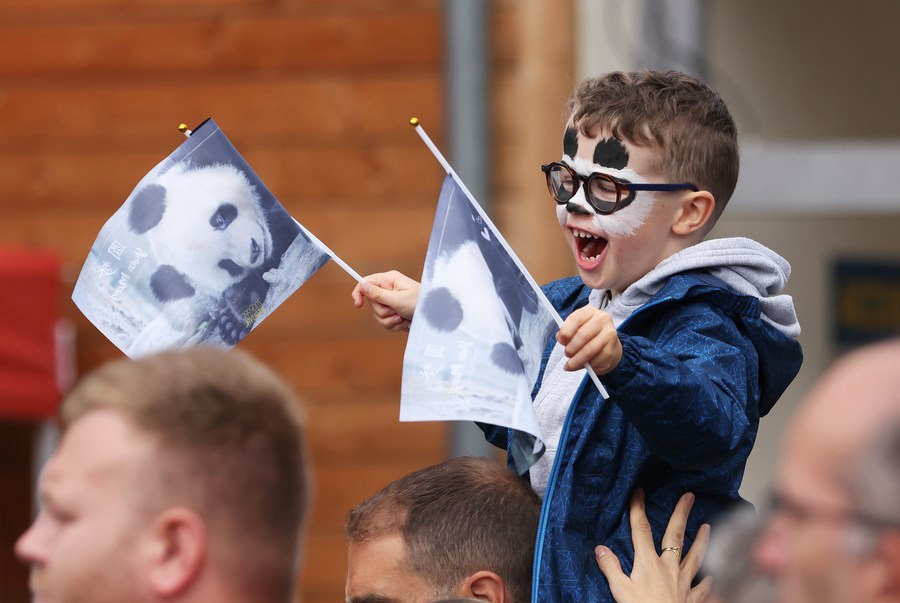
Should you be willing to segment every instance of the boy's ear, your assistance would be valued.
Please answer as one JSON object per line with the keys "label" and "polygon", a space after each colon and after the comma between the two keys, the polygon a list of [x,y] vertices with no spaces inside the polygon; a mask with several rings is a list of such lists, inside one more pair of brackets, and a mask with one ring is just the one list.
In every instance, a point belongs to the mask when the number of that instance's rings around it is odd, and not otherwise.
{"label": "boy's ear", "polygon": [[680,210],[675,219],[672,229],[675,234],[683,236],[699,231],[705,231],[715,209],[715,199],[709,191],[702,190],[697,192],[692,192],[682,200]]}

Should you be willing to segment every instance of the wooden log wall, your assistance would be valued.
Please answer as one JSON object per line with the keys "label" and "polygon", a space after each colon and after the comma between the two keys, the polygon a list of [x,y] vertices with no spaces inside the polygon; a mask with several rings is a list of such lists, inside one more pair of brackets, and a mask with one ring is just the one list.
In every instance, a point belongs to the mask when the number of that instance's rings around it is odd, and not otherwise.
{"label": "wooden log wall", "polygon": [[[406,121],[416,115],[440,147],[444,141],[442,5],[433,0],[3,0],[0,13],[0,244],[55,250],[65,259],[63,315],[75,325],[79,373],[122,355],[81,315],[67,297],[97,232],[146,173],[182,141],[177,124],[195,125],[211,115],[287,210],[362,274],[393,268],[419,275],[443,173]],[[384,332],[350,303],[351,277],[330,262],[239,345],[272,366],[296,388],[306,404],[316,475],[315,506],[307,528],[304,570],[300,579],[301,598],[309,603],[342,601],[346,564],[342,528],[345,511],[392,479],[446,457],[446,426],[438,423],[402,424],[397,421],[401,365],[405,337]],[[527,185],[518,176],[522,160],[551,152],[556,159],[562,104],[569,91],[571,66],[549,52],[536,82],[520,59],[549,43],[565,49],[572,40],[536,35],[538,23],[568,26],[568,3],[491,2],[494,137],[498,167],[495,185],[512,191],[496,194],[498,211],[512,220],[537,213],[552,219],[535,198],[546,204],[538,165],[529,165]],[[31,425],[3,425],[5,445],[15,449],[0,457],[0,600],[7,603],[27,602],[27,571],[11,555],[12,542],[28,523]],[[565,250],[559,242],[551,253],[521,228],[508,237],[541,281],[562,274]],[[521,148],[523,133],[534,124],[555,142],[539,151]],[[547,111],[547,88],[556,91],[559,103]]]}

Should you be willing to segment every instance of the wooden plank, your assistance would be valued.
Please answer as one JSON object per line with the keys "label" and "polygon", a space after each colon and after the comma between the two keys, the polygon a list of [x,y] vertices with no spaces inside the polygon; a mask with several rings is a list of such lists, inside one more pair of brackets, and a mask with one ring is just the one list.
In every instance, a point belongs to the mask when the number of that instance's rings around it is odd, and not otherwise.
{"label": "wooden plank", "polygon": [[128,15],[93,21],[74,20],[65,22],[9,23],[0,26],[0,78],[95,77],[109,76],[142,77],[220,73],[303,70],[336,72],[381,69],[436,69],[440,67],[439,20],[432,14],[401,14],[360,16],[351,14],[314,17],[278,14],[248,15],[237,14],[213,19],[203,15],[185,15],[174,13],[169,16],[138,20]]}
{"label": "wooden plank", "polygon": [[[414,277],[421,272],[436,204],[436,192],[434,200],[416,207],[402,206],[389,213],[378,207],[365,209],[333,208],[324,202],[300,208],[287,204],[288,211],[349,264],[363,274],[395,268],[402,270]],[[27,212],[4,215],[0,243],[58,250],[64,259],[74,264],[71,268],[76,276],[102,226],[118,207],[119,203],[107,210],[81,211],[75,203],[42,216]]]}
{"label": "wooden plank", "polygon": [[[354,395],[338,401],[305,405],[308,418],[310,445],[313,457],[317,463],[343,463],[352,465],[362,459],[379,459],[386,461],[402,463],[409,459],[433,459],[446,453],[447,422],[399,422],[399,390],[391,395]],[[318,478],[328,483],[335,478],[331,471],[317,471]],[[319,490],[331,490],[332,486],[320,485]],[[303,390],[298,387],[299,395],[303,397]],[[327,512],[329,507],[323,506],[322,512]]]}
{"label": "wooden plank", "polygon": [[82,82],[48,82],[38,85],[5,86],[0,105],[0,151],[36,148],[87,151],[98,148],[127,148],[155,143],[165,150],[171,148],[173,128],[183,122],[192,127],[212,115],[238,149],[243,147],[245,140],[263,141],[269,144],[288,144],[299,139],[307,144],[349,140],[361,145],[409,140],[409,117],[418,116],[430,131],[438,131],[443,118],[440,75],[429,71],[392,75],[362,74],[341,78],[325,76],[261,76],[238,78],[175,78]]}
{"label": "wooden plank", "polygon": [[[364,210],[390,203],[390,207],[417,205],[425,200],[436,199],[443,171],[410,127],[408,140],[375,145],[359,144],[351,140],[327,146],[269,145],[250,140],[239,150],[266,185],[282,202],[296,207],[319,203],[338,204],[344,207],[357,207]],[[31,149],[0,152],[0,163],[5,167],[0,172],[0,210],[5,213],[54,211],[75,204],[82,210],[98,209],[109,213],[124,201],[143,176],[182,142],[172,127],[169,146],[157,145],[152,150],[136,149],[97,148],[78,153],[63,149]]]}
{"label": "wooden plank", "polygon": [[154,15],[179,14],[183,15],[202,14],[211,18],[235,12],[276,12],[288,14],[299,12],[320,15],[372,15],[417,12],[439,14],[440,0],[343,0],[336,2],[325,0],[193,0],[189,3],[178,0],[5,0],[0,7],[0,18],[11,19],[36,19],[103,18],[113,12],[122,15],[128,15],[138,19]]}
{"label": "wooden plank", "polygon": [[315,396],[344,396],[377,395],[399,396],[403,349],[405,345],[405,337],[396,338],[382,337],[377,339],[337,338],[326,343],[310,338],[298,341],[256,343],[247,338],[243,345],[250,352],[284,376],[296,390],[311,398]]}
{"label": "wooden plank", "polygon": [[5,0],[0,7],[0,17],[5,21],[43,19],[69,19],[73,18],[90,19],[100,19],[114,11],[139,18],[143,15],[164,12],[202,12],[212,16],[225,10],[246,9],[263,6],[274,7],[279,0],[192,0],[189,7],[181,0]]}
{"label": "wooden plank", "polygon": [[[311,405],[318,400],[351,399],[361,396],[390,397],[399,401],[402,358],[405,342],[405,336],[364,339],[344,336],[323,343],[319,338],[308,337],[291,341],[258,341],[255,331],[238,345],[280,373]],[[77,319],[81,328],[77,335],[85,340],[78,348],[80,367],[84,372],[109,360],[122,357],[122,353],[106,341],[103,337],[88,321]]]}
{"label": "wooden plank", "polygon": [[[375,455],[360,457],[341,463],[334,463],[327,459],[317,460],[315,470],[315,494],[308,531],[309,535],[342,535],[344,522],[349,510],[391,482],[410,472],[442,461],[446,456],[445,451],[444,432],[436,432],[435,444],[431,450],[412,453],[405,458],[385,458]],[[363,458],[367,458],[365,463],[359,462]]]}

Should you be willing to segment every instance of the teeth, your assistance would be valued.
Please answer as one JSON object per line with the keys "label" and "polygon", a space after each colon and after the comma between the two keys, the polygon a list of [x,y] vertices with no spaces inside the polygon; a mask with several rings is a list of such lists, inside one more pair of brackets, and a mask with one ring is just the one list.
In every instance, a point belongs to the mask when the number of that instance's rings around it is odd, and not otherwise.
{"label": "teeth", "polygon": [[[578,230],[572,229],[571,231],[575,237],[585,239],[589,239],[598,240],[602,238],[590,233]],[[586,261],[596,261],[600,256],[599,254],[594,256],[586,256],[582,251],[581,258]]]}

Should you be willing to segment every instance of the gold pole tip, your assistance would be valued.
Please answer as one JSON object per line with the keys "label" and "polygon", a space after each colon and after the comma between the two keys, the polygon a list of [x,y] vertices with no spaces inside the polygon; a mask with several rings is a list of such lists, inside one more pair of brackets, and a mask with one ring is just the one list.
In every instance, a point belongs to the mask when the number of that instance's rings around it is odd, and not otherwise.
{"label": "gold pole tip", "polygon": [[184,133],[188,130],[188,126],[186,124],[182,123],[178,125],[178,128],[179,132]]}
{"label": "gold pole tip", "polygon": [[414,127],[417,127],[420,123],[418,118],[417,117],[413,117],[409,120],[409,124]]}

